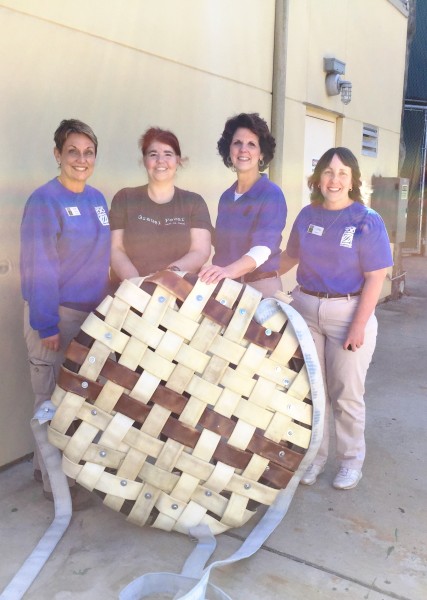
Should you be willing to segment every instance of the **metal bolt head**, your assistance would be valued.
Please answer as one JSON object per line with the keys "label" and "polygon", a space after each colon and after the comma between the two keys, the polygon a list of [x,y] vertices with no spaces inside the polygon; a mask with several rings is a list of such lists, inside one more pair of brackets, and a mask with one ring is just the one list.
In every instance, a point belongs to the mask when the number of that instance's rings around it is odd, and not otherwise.
{"label": "metal bolt head", "polygon": [[175,503],[171,505],[171,507],[173,510],[177,510],[178,508],[178,504]]}
{"label": "metal bolt head", "polygon": [[208,490],[206,492],[205,490],[205,495],[209,497],[212,496],[212,491]]}
{"label": "metal bolt head", "polygon": [[286,387],[288,387],[290,383],[289,379],[284,379],[283,381],[283,385]]}
{"label": "metal bolt head", "polygon": [[145,493],[144,497],[148,500],[152,498],[152,494],[148,492],[146,493]]}
{"label": "metal bolt head", "polygon": [[267,336],[271,336],[272,332],[272,330],[270,329],[266,329],[265,331],[265,335]]}
{"label": "metal bolt head", "polygon": [[199,294],[199,295],[196,296],[196,300],[199,301],[199,302],[203,300],[203,296]]}
{"label": "metal bolt head", "polygon": [[104,450],[101,450],[99,453],[99,454],[101,457],[105,457],[107,454],[108,453]]}
{"label": "metal bolt head", "polygon": [[282,458],[285,456],[285,452],[282,450],[280,451],[279,452],[279,457]]}
{"label": "metal bolt head", "polygon": [[91,414],[95,416],[97,415],[97,411],[96,409],[92,409],[91,412]]}
{"label": "metal bolt head", "polygon": [[251,488],[251,484],[247,483],[245,483],[244,486],[244,488],[248,490],[249,489]]}
{"label": "metal bolt head", "polygon": [[245,310],[247,309],[242,308],[238,310],[240,311],[238,312],[242,315],[245,315],[247,311]]}
{"label": "metal bolt head", "polygon": [[112,338],[112,333],[110,332],[106,332],[104,335],[105,339],[111,340]]}
{"label": "metal bolt head", "polygon": [[83,389],[87,389],[89,385],[87,381],[83,381],[81,384],[81,386]]}
{"label": "metal bolt head", "polygon": [[164,303],[166,299],[164,296],[159,296],[158,301],[160,303]]}
{"label": "metal bolt head", "polygon": [[127,486],[127,481],[125,480],[121,480],[120,483],[121,486],[123,487]]}
{"label": "metal bolt head", "polygon": [[289,435],[287,436],[293,436],[293,432],[294,433],[292,430],[288,430],[287,434]]}
{"label": "metal bolt head", "polygon": [[225,305],[226,304],[226,300],[225,299],[221,299],[220,302],[220,304]]}
{"label": "metal bolt head", "polygon": [[88,358],[88,362],[91,364],[94,364],[96,362],[96,358],[95,356],[91,356]]}

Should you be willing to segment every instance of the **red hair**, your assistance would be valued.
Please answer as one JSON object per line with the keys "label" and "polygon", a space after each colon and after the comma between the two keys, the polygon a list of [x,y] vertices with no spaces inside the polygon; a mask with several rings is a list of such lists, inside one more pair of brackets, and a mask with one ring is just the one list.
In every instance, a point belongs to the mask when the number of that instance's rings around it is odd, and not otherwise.
{"label": "red hair", "polygon": [[181,157],[181,151],[179,142],[176,136],[171,131],[162,129],[157,127],[151,127],[140,137],[139,142],[139,146],[144,157],[149,147],[155,141],[165,144],[169,145],[174,151],[177,156]]}

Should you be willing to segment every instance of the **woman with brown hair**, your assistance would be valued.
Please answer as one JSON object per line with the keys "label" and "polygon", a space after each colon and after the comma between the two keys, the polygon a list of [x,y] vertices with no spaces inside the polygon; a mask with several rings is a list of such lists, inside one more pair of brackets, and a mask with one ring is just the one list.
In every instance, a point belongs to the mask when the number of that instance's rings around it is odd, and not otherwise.
{"label": "woman with brown hair", "polygon": [[324,470],[328,455],[329,439],[329,415],[332,409],[336,434],[336,453],[338,472],[332,485],[339,490],[355,488],[362,476],[362,468],[365,457],[365,407],[364,396],[366,375],[376,345],[377,321],[374,312],[388,268],[393,264],[388,235],[380,215],[363,204],[361,192],[361,174],[357,159],[348,148],[338,147],[329,149],[319,160],[308,182],[311,193],[311,204],[303,208],[295,220],[286,249],[281,258],[280,274],[284,274],[293,266],[298,264],[297,277],[298,286],[292,292],[292,305],[305,319],[313,336],[322,369],[326,394],[326,407],[323,439],[316,457],[300,481],[310,486]]}
{"label": "woman with brown hair", "polygon": [[197,272],[209,257],[211,248],[211,223],[207,206],[201,195],[176,187],[175,182],[177,170],[182,164],[181,149],[178,139],[172,132],[158,128],[150,128],[140,137],[139,144],[148,178],[148,184],[133,188],[123,188],[113,198],[110,213],[110,223],[112,232],[111,265],[113,273],[113,281],[121,281],[132,277],[145,276],[163,269],[180,271]]}

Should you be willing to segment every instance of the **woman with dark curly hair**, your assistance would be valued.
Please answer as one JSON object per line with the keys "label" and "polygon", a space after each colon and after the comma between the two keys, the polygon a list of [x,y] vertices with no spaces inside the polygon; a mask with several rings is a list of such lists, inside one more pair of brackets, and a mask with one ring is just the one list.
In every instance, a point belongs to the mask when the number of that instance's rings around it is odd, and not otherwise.
{"label": "woman with dark curly hair", "polygon": [[301,484],[312,485],[323,471],[328,456],[329,436],[329,413],[333,413],[336,436],[336,455],[338,471],[332,485],[339,490],[355,488],[362,476],[362,467],[365,456],[365,411],[364,394],[366,374],[375,348],[377,332],[377,322],[374,312],[388,268],[393,264],[389,240],[383,221],[378,213],[364,205],[361,193],[361,174],[357,159],[348,148],[338,147],[329,149],[319,160],[308,182],[311,193],[311,204],[303,208],[295,220],[286,249],[281,258],[280,274],[284,274],[293,266],[298,264],[297,277],[298,285],[292,293],[292,305],[305,319],[313,336],[323,373],[326,395],[326,406],[323,438],[316,457],[301,479]]}
{"label": "woman with dark curly hair", "polygon": [[261,173],[267,168],[274,155],[275,141],[269,130],[267,123],[256,113],[242,113],[227,120],[224,130],[218,144],[218,150],[225,165],[237,173],[237,181],[222,194],[219,203],[214,240],[215,253],[213,257],[213,264],[202,269],[199,275],[202,281],[209,283],[217,283],[226,277],[248,283],[268,297],[281,288],[281,281],[277,271],[279,266],[281,235],[286,223],[287,208],[284,196],[280,188]]}

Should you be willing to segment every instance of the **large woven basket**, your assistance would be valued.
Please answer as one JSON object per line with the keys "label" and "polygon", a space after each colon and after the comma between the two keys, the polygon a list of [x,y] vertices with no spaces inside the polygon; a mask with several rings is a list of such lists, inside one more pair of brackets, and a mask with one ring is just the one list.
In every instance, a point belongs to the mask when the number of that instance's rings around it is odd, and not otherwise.
{"label": "large woven basket", "polygon": [[245,524],[259,505],[271,505],[281,489],[286,487],[303,459],[311,440],[312,406],[306,364],[293,328],[285,317],[273,326],[262,326],[253,319],[261,301],[261,294],[251,287],[226,279],[216,287],[197,281],[194,285],[184,277],[165,270],[149,278],[122,282],[114,297],[107,297],[83,324],[80,334],[69,346],[52,400],[57,409],[49,428],[49,441],[62,450],[64,472],[86,488],[102,495],[105,505],[123,513],[134,523],[187,533],[191,527],[206,523],[214,534]]}

